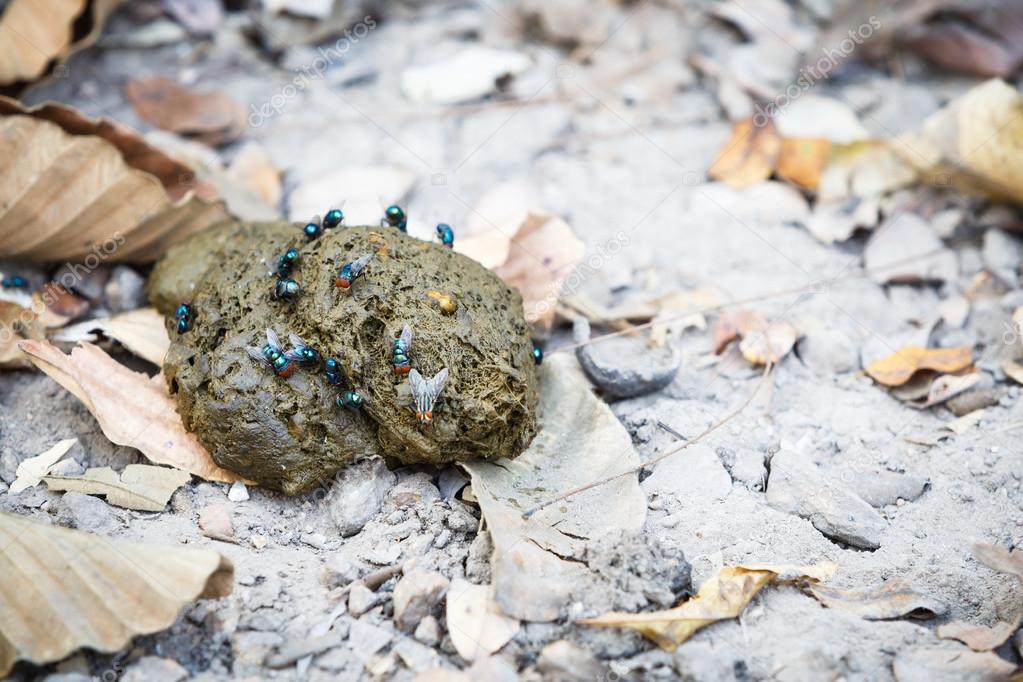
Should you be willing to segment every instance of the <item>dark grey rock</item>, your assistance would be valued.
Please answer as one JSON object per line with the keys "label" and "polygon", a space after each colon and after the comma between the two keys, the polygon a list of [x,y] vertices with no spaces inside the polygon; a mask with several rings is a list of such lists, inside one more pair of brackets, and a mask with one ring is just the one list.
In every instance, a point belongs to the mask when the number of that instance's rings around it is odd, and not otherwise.
{"label": "dark grey rock", "polygon": [[[669,385],[677,374],[681,364],[681,355],[675,348],[668,346],[651,350],[643,340],[627,337],[615,337],[598,343],[577,348],[576,354],[583,369],[592,382],[605,393],[617,397],[633,397],[658,391]],[[588,321],[583,318],[576,318],[573,334],[575,342],[580,343],[590,339],[590,329]]]}

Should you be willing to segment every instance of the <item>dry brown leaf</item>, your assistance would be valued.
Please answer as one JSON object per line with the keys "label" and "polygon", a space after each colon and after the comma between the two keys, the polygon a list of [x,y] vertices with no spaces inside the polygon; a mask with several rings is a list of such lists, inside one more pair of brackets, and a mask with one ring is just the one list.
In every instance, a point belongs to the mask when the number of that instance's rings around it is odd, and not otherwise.
{"label": "dry brown leaf", "polygon": [[819,184],[828,160],[831,143],[824,139],[798,139],[783,139],[775,168],[779,177],[795,184],[804,189],[815,190]]}
{"label": "dry brown leaf", "polygon": [[247,124],[245,110],[239,103],[223,92],[218,91],[200,92],[184,86],[173,79],[163,76],[131,79],[124,88],[127,97],[140,117],[162,129],[195,138],[211,146],[216,146],[238,138],[245,131]]}
{"label": "dry brown leaf", "polygon": [[185,430],[161,374],[151,378],[133,371],[116,362],[100,349],[90,344],[82,344],[67,355],[46,341],[23,341],[20,346],[36,366],[77,397],[96,418],[104,434],[112,443],[136,448],[154,463],[168,465],[196,475],[207,480],[230,482],[243,479],[238,475],[218,467],[194,435]]}
{"label": "dry brown leaf", "polygon": [[520,621],[504,614],[494,598],[494,591],[492,585],[476,585],[458,577],[452,583],[446,596],[446,621],[453,645],[463,659],[470,661],[485,657],[501,649],[519,631]]}
{"label": "dry brown leaf", "polygon": [[[1013,612],[1009,619],[992,626],[972,625],[962,621],[955,621],[939,626],[937,633],[939,637],[961,641],[975,651],[987,651],[997,648],[1016,632],[1023,621],[1023,603],[1016,602],[1008,608]],[[1010,550],[998,545],[979,543],[972,547],[974,556],[982,563],[996,571],[1013,575],[1023,583],[1023,553],[1019,550]]]}
{"label": "dry brown leaf", "polygon": [[0,676],[5,676],[19,659],[38,666],[57,661],[82,648],[108,653],[119,651],[135,636],[157,632],[170,626],[186,604],[197,598],[220,598],[230,593],[233,585],[233,568],[229,560],[214,551],[167,546],[112,542],[100,536],[35,522],[13,515],[0,513],[0,575],[4,575],[4,588],[0,593]]}
{"label": "dry brown leaf", "polygon": [[98,35],[107,16],[123,0],[12,0],[0,16],[0,94],[17,96],[29,85],[58,71],[66,58],[75,51],[92,43]]}
{"label": "dry brown leaf", "polygon": [[668,610],[633,614],[620,612],[611,612],[595,618],[580,620],[582,624],[633,629],[653,641],[666,651],[673,651],[700,629],[714,622],[738,617],[752,598],[767,584],[778,578],[803,583],[810,581],[825,581],[833,575],[837,567],[828,561],[820,564],[803,567],[776,565],[728,566],[722,568],[705,582],[695,596]]}
{"label": "dry brown leaf", "polygon": [[1023,7],[1015,0],[988,0],[970,7],[970,3],[961,3],[951,15],[940,15],[931,21],[915,23],[904,30],[898,38],[901,45],[944,67],[958,71],[985,77],[1011,77],[1023,62]]}
{"label": "dry brown leaf", "polygon": [[120,475],[108,467],[90,468],[80,476],[55,476],[47,475],[42,477],[50,490],[79,492],[86,494],[104,496],[108,503],[125,508],[155,512],[163,511],[172,494],[190,480],[190,474],[179,469],[137,464],[129,464]]}
{"label": "dry brown leaf", "polygon": [[893,577],[877,587],[863,591],[839,589],[824,585],[809,585],[808,592],[827,607],[847,611],[867,620],[886,620],[907,617],[922,619],[930,619],[947,613],[947,606],[939,601],[921,594],[911,589],[901,578]]}
{"label": "dry brown leaf", "polygon": [[164,322],[164,317],[153,308],[142,308],[110,317],[90,320],[60,330],[52,336],[52,341],[73,343],[94,342],[96,338],[95,332],[99,332],[109,338],[117,341],[134,354],[158,366],[162,366],[170,341]]}
{"label": "dry brown leaf", "polygon": [[170,245],[229,217],[221,202],[207,200],[216,194],[206,185],[196,184],[191,169],[153,148],[131,130],[110,121],[90,119],[73,109],[50,103],[28,110],[14,100],[0,97],[0,157],[14,162],[0,164],[0,196],[17,198],[0,206],[0,258],[42,261],[77,261],[84,260],[143,262],[152,261]]}
{"label": "dry brown leaf", "polygon": [[930,386],[925,399],[917,403],[909,403],[909,406],[919,409],[925,409],[941,403],[975,386],[982,378],[978,371],[960,375],[942,375],[937,377]]}
{"label": "dry brown leaf", "polygon": [[743,188],[765,180],[773,173],[782,147],[782,140],[770,119],[765,125],[757,126],[752,119],[735,124],[730,138],[708,171],[710,177],[737,188]]}
{"label": "dry brown leaf", "polygon": [[713,333],[715,354],[719,354],[735,339],[741,339],[739,349],[747,361],[757,365],[765,365],[769,359],[776,363],[791,351],[799,335],[795,327],[787,321],[770,322],[764,315],[758,312],[745,310],[734,310],[722,313],[714,327]]}
{"label": "dry brown leaf", "polygon": [[585,254],[585,246],[566,222],[557,217],[542,212],[531,212],[516,232],[506,261],[493,270],[507,284],[517,289],[522,296],[526,319],[529,323],[542,327],[548,327],[554,319],[557,301],[561,297],[563,284],[572,272],[582,261]]}
{"label": "dry brown leaf", "polygon": [[264,148],[254,141],[250,141],[243,146],[235,156],[227,170],[227,176],[259,196],[266,205],[272,207],[278,206],[282,195],[281,178],[280,172],[273,164]]}
{"label": "dry brown leaf", "polygon": [[1002,363],[1001,368],[1005,375],[1017,383],[1023,385],[1023,365],[1014,360],[1007,360]]}
{"label": "dry brown leaf", "polygon": [[53,465],[58,461],[78,442],[77,437],[60,441],[46,451],[36,456],[26,459],[19,464],[16,471],[16,480],[10,484],[9,494],[16,494],[28,488],[36,486],[42,479]]}
{"label": "dry brown leaf", "polygon": [[18,347],[19,342],[29,339],[42,340],[45,336],[45,332],[36,315],[29,309],[15,303],[5,300],[0,300],[0,369],[7,368],[27,368],[33,365]]}
{"label": "dry brown leaf", "polygon": [[928,118],[918,132],[904,137],[894,149],[920,172],[922,181],[953,186],[982,193],[997,198],[1023,202],[1023,156],[1017,152],[1023,144],[1023,99],[1014,87],[999,79],[992,79],[973,88]]}
{"label": "dry brown leaf", "polygon": [[945,373],[957,372],[972,365],[972,353],[969,347],[943,348],[925,348],[917,346],[907,346],[889,356],[875,362],[866,368],[866,373],[879,383],[888,386],[898,386],[905,383],[918,371],[927,369]]}

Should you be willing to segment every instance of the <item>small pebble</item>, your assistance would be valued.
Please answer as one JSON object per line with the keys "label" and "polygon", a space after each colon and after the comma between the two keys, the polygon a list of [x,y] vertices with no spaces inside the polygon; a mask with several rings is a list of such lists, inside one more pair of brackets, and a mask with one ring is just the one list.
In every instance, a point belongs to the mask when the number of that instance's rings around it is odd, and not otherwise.
{"label": "small pebble", "polygon": [[239,481],[236,481],[231,485],[227,495],[229,500],[233,502],[241,502],[249,500],[249,495],[245,484]]}

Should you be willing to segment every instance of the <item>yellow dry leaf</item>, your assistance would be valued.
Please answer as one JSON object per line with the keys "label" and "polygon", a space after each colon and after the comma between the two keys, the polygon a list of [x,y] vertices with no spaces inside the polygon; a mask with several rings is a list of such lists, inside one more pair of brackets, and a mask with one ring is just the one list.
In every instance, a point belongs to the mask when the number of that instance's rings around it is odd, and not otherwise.
{"label": "yellow dry leaf", "polygon": [[579,621],[583,624],[608,627],[620,627],[636,630],[666,651],[673,651],[701,628],[717,621],[738,617],[753,597],[766,585],[776,579],[798,582],[823,581],[831,577],[838,568],[833,563],[826,562],[805,567],[766,564],[746,566],[725,566],[705,582],[694,597],[669,610],[635,614],[620,612],[611,612],[598,617]]}
{"label": "yellow dry leaf", "polygon": [[209,480],[228,482],[244,479],[238,475],[219,467],[194,435],[186,431],[170,397],[162,374],[152,378],[124,367],[92,344],[83,344],[66,355],[47,341],[24,341],[19,346],[37,367],[78,398],[96,418],[105,436],[114,443],[136,448],[154,463],[165,464]]}
{"label": "yellow dry leaf", "polygon": [[797,138],[783,140],[776,164],[776,171],[778,176],[808,190],[816,190],[820,182],[822,174],[827,163],[831,144],[828,140],[820,139]]}
{"label": "yellow dry leaf", "polygon": [[904,384],[919,370],[933,370],[944,373],[955,373],[972,365],[972,353],[969,347],[943,348],[925,348],[917,346],[908,346],[889,356],[875,362],[866,368],[866,373],[877,382],[887,386],[898,386]]}
{"label": "yellow dry leaf", "polygon": [[47,475],[42,477],[50,490],[79,492],[85,494],[104,496],[109,504],[131,509],[155,512],[162,512],[173,493],[190,480],[190,475],[182,470],[141,464],[130,464],[120,475],[108,467],[91,468],[80,476],[55,476]]}
{"label": "yellow dry leaf", "polygon": [[761,126],[756,126],[752,119],[735,124],[730,138],[708,171],[710,177],[737,188],[744,188],[765,180],[773,173],[782,147],[782,140],[771,121]]}
{"label": "yellow dry leaf", "polygon": [[920,171],[922,182],[952,185],[998,198],[1023,202],[1023,156],[1019,153],[1023,144],[1023,100],[1016,88],[1000,79],[992,79],[974,87],[928,118],[919,131],[903,137],[894,148]]}
{"label": "yellow dry leaf", "polygon": [[232,592],[233,568],[230,561],[215,551],[168,546],[112,542],[103,537],[0,513],[0,573],[4,580],[0,596],[0,675],[4,678],[19,659],[39,666],[60,660],[79,648],[109,653],[118,651],[137,635],[154,633],[171,626],[186,603],[198,598],[220,598]]}

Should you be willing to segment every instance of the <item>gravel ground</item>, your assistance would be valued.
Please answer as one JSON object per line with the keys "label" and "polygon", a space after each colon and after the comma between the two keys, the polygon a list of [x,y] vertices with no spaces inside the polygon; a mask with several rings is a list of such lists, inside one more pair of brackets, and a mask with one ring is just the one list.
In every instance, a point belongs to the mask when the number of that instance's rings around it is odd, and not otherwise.
{"label": "gravel ground", "polygon": [[[245,104],[284,103],[280,112],[254,118],[246,137],[260,142],[284,174],[285,193],[340,166],[397,165],[419,179],[408,210],[424,224],[459,221],[489,188],[524,178],[538,189],[541,205],[568,220],[600,265],[584,271],[578,291],[607,306],[636,291],[704,287],[722,302],[761,298],[749,307],[796,325],[805,336],[773,372],[770,390],[706,442],[643,474],[649,514],[642,534],[595,541],[587,563],[604,572],[609,590],[580,598],[577,614],[669,606],[689,587],[677,574],[688,561],[696,587],[723,565],[750,562],[807,564],[830,559],[840,567],[834,586],[862,590],[896,576],[945,608],[939,619],[871,621],[822,604],[793,587],[767,588],[740,617],[705,628],[674,653],[663,652],[636,634],[559,622],[527,624],[473,679],[893,680],[893,660],[936,647],[965,652],[963,645],[936,638],[936,626],[951,619],[993,625],[1023,598],[1023,589],[972,558],[974,542],[1017,545],[1023,535],[1023,496],[1020,489],[1020,390],[998,371],[999,359],[1018,350],[1001,339],[1021,303],[1017,262],[1008,264],[1016,281],[974,304],[962,328],[941,321],[940,303],[965,291],[994,257],[982,249],[984,203],[919,187],[911,196],[965,212],[951,245],[956,267],[949,280],[937,286],[877,284],[862,270],[863,235],[833,246],[818,241],[805,229],[806,199],[778,182],[739,192],[709,181],[704,174],[732,129],[713,87],[677,55],[735,41],[731,31],[708,19],[703,4],[639,3],[606,9],[617,18],[603,40],[569,50],[549,36],[525,40],[514,2],[397,6],[336,63],[302,89],[288,88],[292,72],[317,57],[312,46],[287,47],[275,64],[245,36],[249,20],[233,13],[211,43],[186,40],[144,49],[97,47],[75,56],[65,77],[31,93],[30,102],[56,99],[148,131],[122,95],[125,78],[164,73],[225,91]],[[113,656],[86,653],[42,670],[20,665],[14,679],[81,679],[75,675],[153,679],[294,679],[300,674],[294,663],[270,668],[266,657],[286,646],[300,646],[340,600],[349,601],[334,630],[348,636],[312,656],[308,679],[410,679],[434,665],[468,668],[452,647],[440,605],[411,629],[400,630],[394,577],[374,591],[342,592],[350,581],[396,563],[478,583],[489,581],[489,541],[478,507],[452,491],[455,469],[365,467],[294,499],[252,488],[247,500],[231,501],[226,486],[195,481],[178,491],[164,514],[133,513],[83,495],[34,489],[16,496],[0,495],[1,509],[127,540],[216,548],[234,562],[238,581],[231,597],[189,606],[174,626]],[[659,421],[691,438],[744,401],[760,374],[731,349],[714,362],[710,332],[690,329],[676,341],[683,367],[672,384],[654,394],[610,403],[645,459],[673,441]],[[72,435],[82,442],[69,454],[85,465],[119,467],[142,460],[134,450],[111,446],[82,405],[48,378],[29,372],[0,373],[0,481],[11,483],[17,463]],[[957,416],[947,405],[920,411],[898,401],[860,372],[862,360],[888,354],[910,341],[972,346],[990,396],[980,424],[956,436],[945,425]],[[874,62],[857,63],[814,90],[853,103],[868,129],[906,131],[971,82],[936,72],[907,56],[896,71]],[[398,89],[402,70],[473,42],[514,49],[532,62],[498,97],[459,108],[409,102]],[[360,530],[334,521],[354,495],[381,505]],[[232,542],[210,540],[198,524],[201,512],[229,515]],[[137,29],[137,17],[121,12],[106,29],[108,45]],[[786,491],[811,512],[791,514],[779,499]],[[1012,639],[996,652],[1013,663],[1020,659]],[[589,652],[547,646],[563,639]],[[871,502],[869,519],[849,498]]]}

